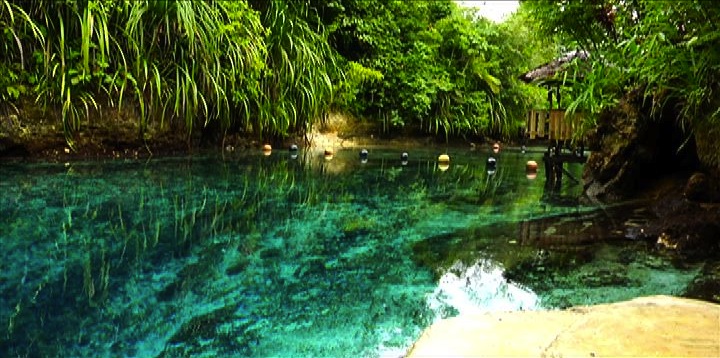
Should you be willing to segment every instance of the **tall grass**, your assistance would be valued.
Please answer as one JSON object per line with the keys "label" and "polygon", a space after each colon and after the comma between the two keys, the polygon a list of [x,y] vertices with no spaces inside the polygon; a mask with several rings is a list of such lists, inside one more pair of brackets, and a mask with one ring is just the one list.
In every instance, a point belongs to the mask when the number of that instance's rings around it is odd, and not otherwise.
{"label": "tall grass", "polygon": [[335,54],[322,34],[322,29],[313,29],[305,19],[318,15],[311,12],[308,7],[289,1],[269,1],[262,22],[269,32],[266,41],[268,56],[266,62],[267,69],[260,82],[260,90],[256,99],[258,132],[274,135],[284,135],[291,131],[301,131],[309,129],[328,107],[334,92],[331,76],[336,75],[339,67],[335,60]]}
{"label": "tall grass", "polygon": [[28,87],[23,82],[27,76],[25,71],[32,58],[30,49],[25,44],[28,38],[34,41],[44,41],[44,36],[40,29],[32,20],[24,9],[8,0],[0,0],[0,28],[4,39],[0,41],[0,110],[7,105],[13,106],[11,102],[28,93]]}
{"label": "tall grass", "polygon": [[[26,71],[35,71],[39,77],[35,91],[37,100],[44,108],[60,110],[63,129],[69,144],[73,145],[73,135],[92,118],[101,118],[106,107],[121,107],[126,100],[136,108],[140,138],[146,138],[148,126],[154,124],[161,129],[170,127],[183,130],[190,136],[196,130],[215,123],[225,130],[237,123],[260,134],[285,134],[306,128],[322,114],[334,89],[330,79],[337,67],[333,53],[320,29],[311,27],[306,20],[312,16],[307,7],[281,1],[270,2],[261,13],[251,8],[246,1],[220,2],[193,0],[176,1],[162,0],[74,0],[56,1],[46,0],[24,1],[0,0],[0,24],[5,26],[14,41],[2,40],[0,44],[6,51],[0,57],[24,64],[28,54],[33,54],[42,64]],[[0,65],[0,85],[5,76]]]}

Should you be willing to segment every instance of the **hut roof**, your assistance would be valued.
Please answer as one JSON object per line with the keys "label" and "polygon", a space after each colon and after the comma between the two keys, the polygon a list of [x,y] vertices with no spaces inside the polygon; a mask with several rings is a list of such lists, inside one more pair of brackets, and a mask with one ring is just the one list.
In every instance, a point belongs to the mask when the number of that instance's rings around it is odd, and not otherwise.
{"label": "hut roof", "polygon": [[580,50],[575,51],[567,52],[562,56],[554,60],[544,64],[520,76],[520,80],[529,83],[533,82],[538,83],[546,83],[558,81],[556,74],[563,71],[568,63],[576,59],[585,60],[590,56],[586,51]]}

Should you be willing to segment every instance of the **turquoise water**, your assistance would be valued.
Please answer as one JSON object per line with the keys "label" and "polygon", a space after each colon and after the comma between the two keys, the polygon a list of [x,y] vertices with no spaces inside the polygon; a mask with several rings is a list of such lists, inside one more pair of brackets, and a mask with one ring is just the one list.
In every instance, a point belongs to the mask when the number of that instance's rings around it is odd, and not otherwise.
{"label": "turquoise water", "polygon": [[[181,158],[60,163],[2,163],[0,170],[0,239],[3,246],[0,275],[0,356],[67,356],[78,357],[131,356],[352,357],[401,356],[424,329],[437,319],[471,312],[551,308],[620,300],[648,294],[681,294],[699,272],[698,266],[676,264],[674,258],[645,242],[625,239],[627,226],[617,222],[613,209],[578,205],[581,186],[567,179],[559,193],[545,191],[540,150],[524,154],[510,148],[497,155],[497,169],[489,171],[485,163],[490,153],[450,148],[451,164],[446,171],[437,166],[438,149],[411,149],[409,162],[403,166],[398,149],[371,149],[366,164],[360,161],[357,150],[341,150],[329,161],[321,153],[301,151],[295,159],[286,151],[275,151],[267,157],[259,153],[231,153]],[[537,179],[527,179],[524,165],[530,158],[541,164]],[[642,208],[621,208],[622,215],[643,217]],[[582,167],[576,164],[567,167],[578,178]]]}

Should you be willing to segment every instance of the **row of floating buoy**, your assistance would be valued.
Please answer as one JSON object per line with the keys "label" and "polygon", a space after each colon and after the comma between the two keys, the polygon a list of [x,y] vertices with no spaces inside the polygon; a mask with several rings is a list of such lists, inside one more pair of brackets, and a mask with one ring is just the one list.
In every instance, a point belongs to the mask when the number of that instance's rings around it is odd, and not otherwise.
{"label": "row of floating buoy", "polygon": [[[531,160],[526,163],[526,177],[529,179],[536,179],[538,166],[537,161]],[[450,162],[450,158],[448,154],[440,154],[437,159],[438,165],[438,169],[445,171],[449,168]],[[497,167],[497,160],[493,157],[488,157],[486,164],[488,174],[494,174]],[[361,163],[367,163],[369,154],[368,149],[361,149],[359,155]],[[334,150],[329,147],[324,149],[324,158],[327,160],[331,160],[334,155]],[[409,159],[409,155],[407,152],[403,152],[400,159],[402,165],[407,165]],[[289,148],[292,157],[297,157],[298,147],[296,144],[292,144]],[[270,155],[272,151],[271,145],[265,144],[262,149],[265,156]],[[500,149],[499,143],[495,143],[492,148],[494,153],[498,153]]]}

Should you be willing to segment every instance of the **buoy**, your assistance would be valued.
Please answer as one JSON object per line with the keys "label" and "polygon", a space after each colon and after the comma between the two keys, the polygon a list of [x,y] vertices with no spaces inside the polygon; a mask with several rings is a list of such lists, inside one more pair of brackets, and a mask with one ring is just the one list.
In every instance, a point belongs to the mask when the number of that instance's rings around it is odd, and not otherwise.
{"label": "buoy", "polygon": [[401,155],[401,163],[402,165],[406,165],[408,164],[409,156],[407,152],[403,152]]}
{"label": "buoy", "polygon": [[521,151],[523,154],[526,153],[527,148],[525,147],[527,146],[523,145],[522,144]]}
{"label": "buoy", "polygon": [[368,159],[368,152],[366,149],[362,149],[359,154],[360,160],[361,163],[363,164],[367,163]]}
{"label": "buoy", "polygon": [[289,149],[291,159],[296,159],[298,156],[298,146],[295,144],[291,144],[288,149]]}
{"label": "buoy", "polygon": [[330,160],[332,159],[334,154],[334,150],[333,149],[328,147],[329,148],[325,148],[324,153],[324,157],[326,160]]}
{"label": "buoy", "polygon": [[498,153],[500,151],[500,147],[499,142],[498,144],[497,142],[493,144],[492,149],[494,153]]}
{"label": "buoy", "polygon": [[538,165],[536,161],[531,160],[527,162],[526,167],[526,175],[527,179],[533,180],[537,177],[537,173]]}
{"label": "buoy", "polygon": [[486,164],[488,168],[496,168],[497,160],[493,157],[489,157],[487,160]]}
{"label": "buoy", "polygon": [[449,155],[445,154],[441,154],[438,158],[438,168],[442,171],[446,171],[449,167],[450,159]]}
{"label": "buoy", "polygon": [[264,144],[262,148],[263,154],[267,156],[271,154],[272,148],[270,144]]}

